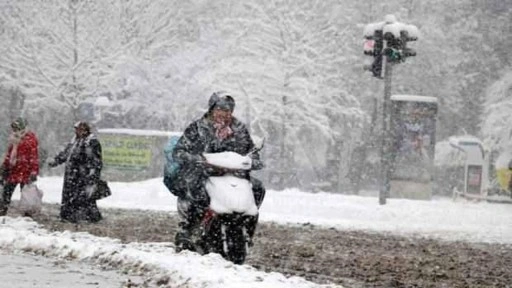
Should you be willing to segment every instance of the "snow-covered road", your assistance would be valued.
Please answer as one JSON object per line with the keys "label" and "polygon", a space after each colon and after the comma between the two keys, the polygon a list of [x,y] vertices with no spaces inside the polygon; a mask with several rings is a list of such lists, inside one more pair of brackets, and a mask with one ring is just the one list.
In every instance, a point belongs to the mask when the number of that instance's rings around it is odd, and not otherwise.
{"label": "snow-covered road", "polygon": [[[512,210],[510,205],[447,199],[437,199],[430,201],[418,201],[403,199],[390,199],[387,205],[379,205],[377,197],[365,197],[349,195],[322,193],[306,193],[292,189],[281,191],[267,191],[267,196],[261,210],[260,221],[291,225],[307,223],[342,230],[361,230],[409,236],[413,235],[450,241],[512,244]],[[200,256],[193,253],[175,253],[172,243],[134,243],[122,244],[119,240],[95,237],[86,233],[50,232],[29,219],[17,217],[0,217],[0,250],[13,251],[31,251],[36,248],[39,254],[65,260],[71,253],[76,263],[82,261],[108,263],[119,269],[134,268],[144,271],[152,270],[155,278],[167,276],[170,282],[181,287],[266,287],[324,287],[297,277],[289,278],[279,273],[264,273],[246,265],[233,265],[214,255]],[[173,214],[176,210],[176,198],[170,194],[162,183],[162,178],[128,183],[111,182],[112,196],[99,202],[100,208],[119,208],[167,211]],[[59,203],[62,185],[62,177],[43,177],[37,182],[45,193],[43,200],[47,203]],[[106,284],[97,287],[119,287],[119,281],[128,280],[114,277],[109,279],[117,284]],[[43,273],[27,273],[27,279],[33,277]],[[19,189],[12,199],[19,199]],[[26,276],[17,273],[19,280]],[[54,267],[43,264],[53,271]],[[26,287],[22,286],[0,286],[1,287]],[[20,285],[21,281],[11,280]],[[50,287],[59,287],[56,283]],[[7,275],[1,271],[0,275]]]}

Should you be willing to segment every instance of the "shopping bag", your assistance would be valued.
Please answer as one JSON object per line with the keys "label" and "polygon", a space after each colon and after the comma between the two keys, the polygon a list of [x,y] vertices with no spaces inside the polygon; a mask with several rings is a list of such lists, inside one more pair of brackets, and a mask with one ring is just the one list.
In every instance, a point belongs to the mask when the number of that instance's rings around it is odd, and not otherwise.
{"label": "shopping bag", "polygon": [[19,205],[19,211],[24,215],[31,216],[40,212],[42,207],[42,202],[43,192],[33,183],[24,186],[21,191],[21,195]]}

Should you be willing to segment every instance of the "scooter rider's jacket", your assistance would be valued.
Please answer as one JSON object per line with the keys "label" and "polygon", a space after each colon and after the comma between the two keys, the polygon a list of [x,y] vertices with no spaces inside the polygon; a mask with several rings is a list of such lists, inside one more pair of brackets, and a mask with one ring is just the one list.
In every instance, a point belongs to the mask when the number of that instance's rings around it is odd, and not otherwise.
{"label": "scooter rider's jacket", "polygon": [[[184,196],[192,200],[200,198],[203,199],[205,195],[196,195],[199,193],[204,193],[203,184],[207,177],[219,172],[207,168],[202,155],[204,153],[216,153],[230,151],[245,155],[253,151],[255,146],[247,128],[244,124],[234,117],[230,126],[233,131],[231,137],[221,140],[215,136],[215,128],[207,113],[201,118],[191,123],[185,130],[175,147],[173,156],[180,165],[180,170],[178,178],[175,182],[175,189],[179,189],[183,192]],[[252,160],[251,169],[258,170],[263,168],[263,163],[258,152],[249,154]],[[250,171],[240,171],[238,176],[242,176],[243,178],[250,179]]]}

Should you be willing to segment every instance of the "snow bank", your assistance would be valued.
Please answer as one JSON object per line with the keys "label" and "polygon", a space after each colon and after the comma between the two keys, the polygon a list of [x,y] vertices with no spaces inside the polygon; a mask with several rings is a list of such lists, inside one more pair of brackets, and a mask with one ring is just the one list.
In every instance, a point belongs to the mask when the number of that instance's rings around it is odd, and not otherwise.
{"label": "snow bank", "polygon": [[133,274],[142,274],[157,281],[165,281],[163,279],[174,287],[217,287],[221,288],[260,287],[291,287],[295,288],[334,287],[341,287],[333,285],[321,285],[309,282],[299,277],[292,277],[288,278],[279,273],[267,273],[259,271],[247,265],[236,265],[226,261],[216,254],[201,256],[195,253],[184,251],[176,254],[172,243],[135,243],[123,244],[118,240],[109,238],[97,237],[87,233],[51,232],[41,228],[37,223],[28,218],[22,218],[0,217],[0,249],[30,252],[46,256],[91,262],[112,267]]}

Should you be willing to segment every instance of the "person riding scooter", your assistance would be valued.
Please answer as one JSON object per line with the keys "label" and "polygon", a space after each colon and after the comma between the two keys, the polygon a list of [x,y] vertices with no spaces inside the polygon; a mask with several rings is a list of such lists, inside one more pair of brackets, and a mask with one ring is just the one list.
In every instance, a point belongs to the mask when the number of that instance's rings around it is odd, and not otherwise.
{"label": "person riding scooter", "polygon": [[[204,187],[206,179],[210,176],[216,176],[223,173],[222,169],[217,169],[207,164],[202,153],[216,153],[230,151],[245,155],[252,151],[255,145],[245,125],[232,115],[235,105],[233,97],[224,92],[216,92],[211,95],[208,104],[208,111],[199,119],[191,123],[185,130],[175,147],[173,157],[180,164],[180,170],[177,178],[173,185],[173,190],[178,192],[177,208],[179,219],[179,230],[176,234],[175,239],[176,250],[180,251],[184,249],[194,250],[191,240],[192,233],[199,225],[203,215],[209,203],[208,195]],[[260,180],[250,176],[249,171],[245,171],[244,177],[251,181],[256,205],[260,207],[265,195],[265,190]],[[259,152],[249,154],[252,160],[251,170],[258,170],[263,168],[263,163],[260,159]],[[257,222],[257,218],[248,233],[251,238],[254,234]]]}

